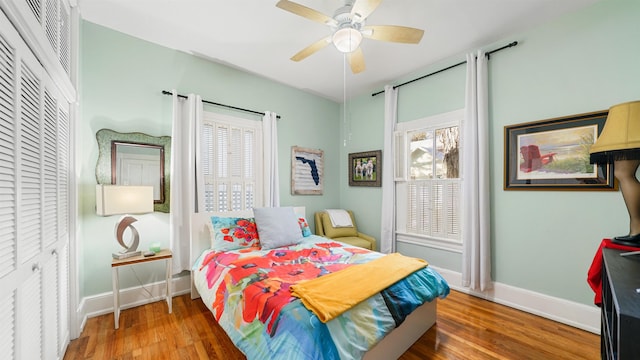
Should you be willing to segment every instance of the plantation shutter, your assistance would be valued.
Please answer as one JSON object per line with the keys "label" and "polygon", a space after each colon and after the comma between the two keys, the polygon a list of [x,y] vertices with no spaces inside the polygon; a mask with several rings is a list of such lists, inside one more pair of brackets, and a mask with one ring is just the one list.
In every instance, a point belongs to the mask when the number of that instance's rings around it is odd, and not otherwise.
{"label": "plantation shutter", "polygon": [[257,151],[261,132],[261,122],[222,116],[217,114],[205,113],[203,121],[202,134],[202,154],[201,163],[205,186],[204,196],[205,210],[223,212],[250,209],[258,205],[255,200],[259,198],[255,190],[259,188],[258,170],[259,160]]}
{"label": "plantation shutter", "polygon": [[460,190],[461,184],[459,180],[453,180],[445,183],[445,195],[448,200],[446,202],[446,207],[444,211],[445,217],[445,230],[446,232],[445,237],[453,239],[460,239],[461,234],[460,223],[460,215],[461,209],[459,209],[460,199]]}
{"label": "plantation shutter", "polygon": [[396,204],[400,215],[396,219],[398,223],[397,240],[418,244],[425,244],[455,250],[459,249],[461,244],[461,230],[460,205],[463,200],[460,195],[462,181],[459,177],[460,120],[464,117],[460,110],[435,117],[425,118],[399,124],[399,128],[394,134],[394,150],[396,191],[402,195],[396,198]]}

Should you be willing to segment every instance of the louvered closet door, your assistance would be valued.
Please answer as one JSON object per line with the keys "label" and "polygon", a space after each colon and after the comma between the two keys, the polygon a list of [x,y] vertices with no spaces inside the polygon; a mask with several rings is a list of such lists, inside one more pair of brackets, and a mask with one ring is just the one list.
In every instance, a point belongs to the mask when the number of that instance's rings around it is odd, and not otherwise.
{"label": "louvered closet door", "polygon": [[0,353],[3,359],[61,359],[69,338],[68,285],[69,273],[69,143],[70,139],[69,106],[5,16],[0,12]]}
{"label": "louvered closet door", "polygon": [[70,61],[71,32],[70,23],[70,6],[68,0],[23,0],[30,11],[45,37],[57,59],[67,75],[69,75],[71,66]]}

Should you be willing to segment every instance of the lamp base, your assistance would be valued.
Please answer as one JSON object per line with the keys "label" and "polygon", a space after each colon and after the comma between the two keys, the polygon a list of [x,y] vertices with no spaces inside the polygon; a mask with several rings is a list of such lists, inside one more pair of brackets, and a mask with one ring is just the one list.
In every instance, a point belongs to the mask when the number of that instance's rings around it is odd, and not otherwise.
{"label": "lamp base", "polygon": [[640,247],[640,233],[635,235],[618,236],[612,239],[612,242],[616,244],[627,246],[636,247]]}
{"label": "lamp base", "polygon": [[131,252],[122,252],[114,253],[112,254],[113,258],[118,260],[136,256],[140,256],[142,253],[142,251],[135,251]]}

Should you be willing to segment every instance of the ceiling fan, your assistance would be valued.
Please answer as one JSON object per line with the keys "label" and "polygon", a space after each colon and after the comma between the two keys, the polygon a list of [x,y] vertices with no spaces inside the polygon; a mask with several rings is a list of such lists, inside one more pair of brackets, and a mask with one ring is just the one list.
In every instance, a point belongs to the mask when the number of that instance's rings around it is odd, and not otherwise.
{"label": "ceiling fan", "polygon": [[360,45],[362,38],[399,43],[416,44],[420,42],[425,30],[408,27],[391,25],[365,25],[365,20],[378,7],[382,0],[345,0],[345,5],[337,10],[332,17],[297,3],[286,0],[280,0],[275,6],[284,10],[311,20],[327,25],[331,30],[331,35],[325,37],[305,48],[290,58],[294,61],[300,61],[304,59],[327,46],[332,42],[340,52],[345,53],[353,73],[359,73],[365,70],[364,57]]}

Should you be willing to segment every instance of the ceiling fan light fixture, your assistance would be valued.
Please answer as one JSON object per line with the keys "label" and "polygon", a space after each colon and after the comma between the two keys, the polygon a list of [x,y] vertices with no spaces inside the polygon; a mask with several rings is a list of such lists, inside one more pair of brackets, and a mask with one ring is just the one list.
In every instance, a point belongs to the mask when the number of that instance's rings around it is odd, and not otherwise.
{"label": "ceiling fan light fixture", "polygon": [[359,30],[352,27],[343,27],[335,32],[332,37],[332,41],[337,50],[343,53],[350,53],[356,50],[359,46],[362,40],[362,35]]}

